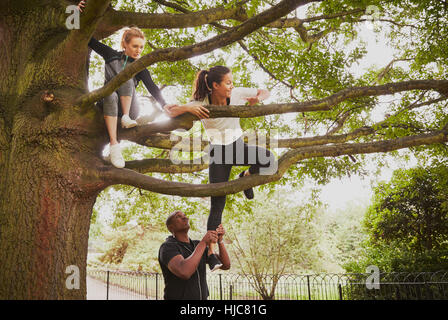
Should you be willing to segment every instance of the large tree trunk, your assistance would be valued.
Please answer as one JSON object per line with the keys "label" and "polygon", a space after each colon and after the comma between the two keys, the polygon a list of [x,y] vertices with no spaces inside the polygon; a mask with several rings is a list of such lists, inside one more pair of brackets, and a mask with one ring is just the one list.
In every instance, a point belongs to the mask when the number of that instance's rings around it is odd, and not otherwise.
{"label": "large tree trunk", "polygon": [[[0,198],[0,222],[1,226],[0,243],[0,258],[1,262],[0,283],[0,299],[85,299],[86,295],[85,277],[88,237],[91,213],[95,200],[95,196],[84,197],[76,194],[72,191],[68,181],[62,181],[57,178],[51,177],[40,167],[34,164],[33,159],[20,160],[14,159],[14,163],[8,169],[2,172],[2,177],[7,177],[6,181],[2,180]],[[79,269],[79,289],[68,289],[65,280],[70,276],[75,274],[72,269],[66,274],[67,267],[75,264]],[[69,280],[69,284],[75,283]]]}
{"label": "large tree trunk", "polygon": [[[106,186],[94,175],[103,166],[94,153],[102,148],[94,143],[90,133],[80,126],[76,128],[73,124],[81,119],[76,110],[69,110],[65,116],[63,111],[57,111],[52,115],[58,119],[59,126],[52,126],[51,114],[36,120],[29,112],[30,108],[39,109],[39,103],[23,104],[24,111],[15,116],[11,130],[12,134],[3,138],[0,160],[0,259],[1,263],[0,282],[0,299],[82,299],[86,297],[85,277],[88,237],[91,213],[97,194]],[[80,288],[69,290],[66,286],[66,280],[73,272],[65,274],[67,267],[72,265],[77,266],[80,272]],[[94,124],[84,119],[84,122],[95,128]]]}
{"label": "large tree trunk", "polygon": [[[33,8],[30,3],[26,10],[12,9],[0,18],[0,252],[0,299],[86,299],[85,273],[90,219],[96,196],[105,186],[96,174],[104,165],[98,156],[105,141],[103,121],[91,106],[86,110],[75,107],[72,102],[85,91],[85,54],[88,48],[73,50],[63,43],[70,31],[60,27],[65,15],[65,6],[44,6]],[[69,276],[76,276],[72,269],[66,268],[73,265],[80,269],[80,288],[68,289],[65,282]],[[67,281],[73,285],[77,281]]]}

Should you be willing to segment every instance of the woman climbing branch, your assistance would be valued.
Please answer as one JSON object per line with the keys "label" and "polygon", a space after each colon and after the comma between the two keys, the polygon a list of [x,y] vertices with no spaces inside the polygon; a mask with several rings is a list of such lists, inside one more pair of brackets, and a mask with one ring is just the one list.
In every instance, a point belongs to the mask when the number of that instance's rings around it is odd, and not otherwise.
{"label": "woman climbing branch", "polygon": [[[224,118],[202,119],[210,144],[209,183],[228,182],[232,166],[250,166],[250,168],[240,173],[239,177],[260,173],[260,168],[276,168],[274,155],[268,150],[257,146],[247,145],[242,138],[243,132],[240,125],[240,118]],[[270,96],[270,92],[264,89],[233,87],[233,77],[230,69],[224,66],[216,66],[206,70],[202,70],[197,73],[193,88],[193,101],[186,105],[172,105],[164,107],[168,114],[172,117],[185,113],[191,105],[242,105],[246,103],[254,105]],[[221,223],[222,215],[226,202],[226,196],[211,196],[211,202],[210,213],[207,224],[207,230],[215,230]],[[248,200],[254,197],[252,188],[243,191]]]}

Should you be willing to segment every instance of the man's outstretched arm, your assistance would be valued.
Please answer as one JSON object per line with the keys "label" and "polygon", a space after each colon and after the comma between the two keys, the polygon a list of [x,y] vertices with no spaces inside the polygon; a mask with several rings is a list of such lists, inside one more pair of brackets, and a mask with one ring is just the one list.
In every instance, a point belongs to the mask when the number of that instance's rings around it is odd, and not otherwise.
{"label": "man's outstretched arm", "polygon": [[193,274],[196,270],[207,246],[210,242],[218,240],[218,236],[216,231],[208,231],[204,237],[199,243],[196,247],[194,251],[189,257],[185,258],[181,255],[177,255],[170,260],[167,266],[170,271],[175,275],[180,278],[184,280],[188,280]]}

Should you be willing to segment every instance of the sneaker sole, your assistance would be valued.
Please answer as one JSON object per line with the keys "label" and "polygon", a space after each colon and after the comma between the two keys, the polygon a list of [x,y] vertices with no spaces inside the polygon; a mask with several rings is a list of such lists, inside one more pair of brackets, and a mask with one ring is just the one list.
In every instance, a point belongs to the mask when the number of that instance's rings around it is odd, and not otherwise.
{"label": "sneaker sole", "polygon": [[222,266],[222,264],[219,264],[215,265],[215,267],[210,271],[213,272],[221,268]]}
{"label": "sneaker sole", "polygon": [[137,126],[137,123],[133,124],[135,123],[131,124],[127,126],[123,125],[124,124],[120,125],[123,127],[121,128],[127,129],[132,128]]}

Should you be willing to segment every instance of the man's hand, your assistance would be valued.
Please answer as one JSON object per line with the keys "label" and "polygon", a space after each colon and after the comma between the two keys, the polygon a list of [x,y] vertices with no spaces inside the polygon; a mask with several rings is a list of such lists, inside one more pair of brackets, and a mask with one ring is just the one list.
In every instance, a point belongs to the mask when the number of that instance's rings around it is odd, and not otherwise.
{"label": "man's hand", "polygon": [[209,229],[205,235],[202,240],[203,241],[205,242],[208,247],[210,244],[211,243],[216,243],[218,240],[218,233],[216,231],[210,230]]}
{"label": "man's hand", "polygon": [[218,243],[222,242],[223,238],[223,237],[225,234],[225,230],[222,225],[221,223],[216,230],[216,231],[218,235]]}

